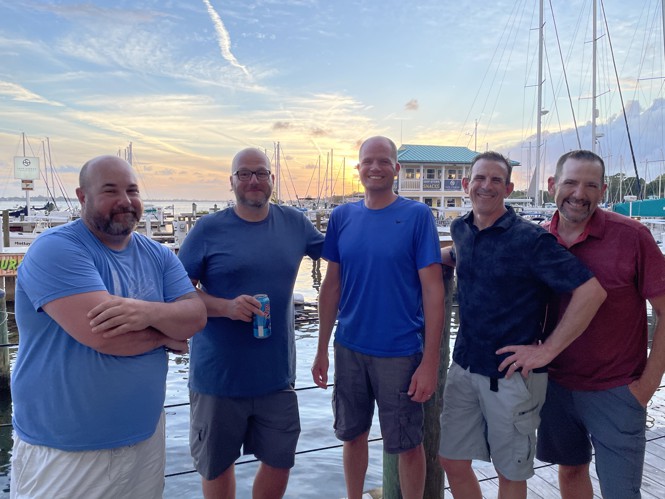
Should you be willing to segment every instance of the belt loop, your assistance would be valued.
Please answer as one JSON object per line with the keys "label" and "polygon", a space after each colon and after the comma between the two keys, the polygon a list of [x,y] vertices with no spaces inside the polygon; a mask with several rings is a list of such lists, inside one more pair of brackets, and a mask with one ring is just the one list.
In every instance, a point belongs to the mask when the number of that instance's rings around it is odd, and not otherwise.
{"label": "belt loop", "polygon": [[497,392],[499,391],[498,382],[498,378],[494,377],[491,377],[490,380],[490,390],[493,392]]}

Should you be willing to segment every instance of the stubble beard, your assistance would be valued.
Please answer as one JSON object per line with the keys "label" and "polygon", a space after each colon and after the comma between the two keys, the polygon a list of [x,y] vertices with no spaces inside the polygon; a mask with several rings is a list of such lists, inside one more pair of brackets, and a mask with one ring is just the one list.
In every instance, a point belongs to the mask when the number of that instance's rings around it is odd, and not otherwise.
{"label": "stubble beard", "polygon": [[[112,236],[126,236],[132,233],[136,228],[138,224],[138,217],[135,210],[127,210],[125,211],[116,211],[107,216],[96,214],[91,215],[86,218],[91,226],[103,233]],[[124,214],[122,221],[115,221],[114,217],[119,214]]]}

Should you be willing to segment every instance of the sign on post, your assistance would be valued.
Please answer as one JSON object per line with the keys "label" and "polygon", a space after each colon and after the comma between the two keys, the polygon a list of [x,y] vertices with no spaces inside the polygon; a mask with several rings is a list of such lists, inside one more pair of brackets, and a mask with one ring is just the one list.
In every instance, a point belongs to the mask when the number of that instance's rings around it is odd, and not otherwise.
{"label": "sign on post", "polygon": [[14,178],[22,180],[34,180],[38,179],[40,174],[39,161],[39,157],[14,157]]}
{"label": "sign on post", "polygon": [[34,181],[32,180],[21,180],[21,186],[22,190],[26,191],[29,190],[34,190]]}

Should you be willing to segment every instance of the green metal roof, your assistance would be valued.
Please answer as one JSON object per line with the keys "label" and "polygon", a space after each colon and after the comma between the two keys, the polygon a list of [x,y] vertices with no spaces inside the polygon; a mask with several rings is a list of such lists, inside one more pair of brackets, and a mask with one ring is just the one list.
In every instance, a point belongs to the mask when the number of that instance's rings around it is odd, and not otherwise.
{"label": "green metal roof", "polygon": [[[471,164],[475,156],[480,153],[471,150],[466,147],[452,146],[414,145],[408,144],[403,144],[398,150],[398,162],[408,163],[412,162],[419,163],[437,163],[460,164]],[[514,167],[520,164],[515,161],[511,161]]]}

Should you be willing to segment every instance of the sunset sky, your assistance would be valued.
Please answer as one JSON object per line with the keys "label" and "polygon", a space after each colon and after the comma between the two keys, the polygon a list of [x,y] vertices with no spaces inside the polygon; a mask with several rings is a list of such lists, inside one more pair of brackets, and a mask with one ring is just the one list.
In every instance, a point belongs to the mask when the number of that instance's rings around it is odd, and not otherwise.
{"label": "sunset sky", "polygon": [[[158,199],[224,200],[231,197],[228,180],[233,153],[247,146],[261,147],[272,157],[276,141],[281,144],[282,196],[286,198],[317,196],[319,168],[323,177],[332,150],[336,194],[343,192],[341,168],[345,163],[346,194],[358,187],[354,175],[359,141],[375,134],[388,135],[397,143],[466,146],[476,150],[495,149],[522,163],[516,181],[524,183],[535,159],[535,132],[538,32],[538,2],[534,0],[497,1],[469,0],[126,0],[77,2],[66,0],[0,0],[0,196],[21,195],[20,182],[13,178],[14,157],[23,155],[21,132],[27,134],[26,156],[42,156],[45,137],[50,141],[51,163],[72,197],[81,163],[98,154],[115,154],[132,142],[144,198]],[[598,90],[599,150],[614,173],[620,169],[633,175],[619,92],[608,41],[612,42],[620,85],[627,109],[637,165],[642,176],[655,177],[663,169],[664,68],[662,19],[659,0],[598,0]],[[553,0],[545,2],[544,134],[542,156],[548,169],[562,152],[578,147],[571,109],[575,112],[582,148],[591,148],[591,0]],[[37,180],[34,194],[45,194],[44,180]]]}

